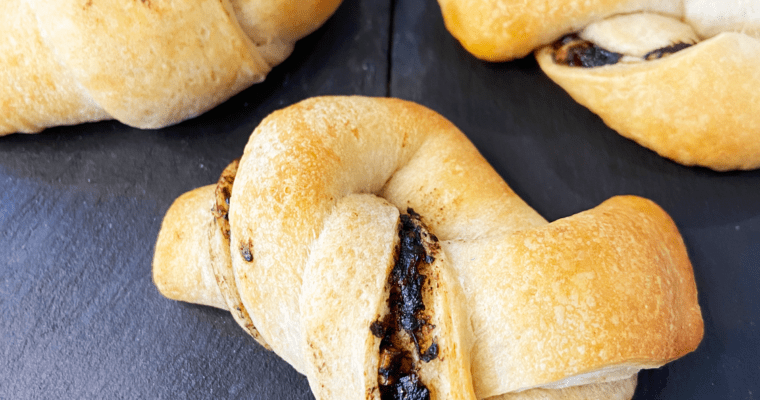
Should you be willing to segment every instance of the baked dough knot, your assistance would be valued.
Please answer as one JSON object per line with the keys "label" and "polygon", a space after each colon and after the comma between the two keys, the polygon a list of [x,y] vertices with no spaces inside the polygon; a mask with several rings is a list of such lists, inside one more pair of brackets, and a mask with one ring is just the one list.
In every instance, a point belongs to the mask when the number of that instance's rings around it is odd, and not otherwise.
{"label": "baked dough knot", "polygon": [[658,367],[695,349],[704,331],[692,269],[682,238],[668,214],[651,201],[635,196],[616,196],[593,209],[549,223],[518,197],[457,127],[427,108],[402,100],[358,97],[322,97],[310,99],[270,114],[253,132],[239,162],[232,162],[217,183],[181,195],[166,213],[157,241],[153,267],[154,282],[165,297],[233,310],[235,318],[243,308],[248,316],[241,325],[272,350],[306,376],[317,399],[399,398],[392,393],[418,393],[412,398],[469,399],[504,395],[503,399],[557,398],[630,399],[638,369]]}
{"label": "baked dough knot", "polygon": [[[534,52],[541,69],[576,101],[598,115],[613,130],[669,159],[688,166],[704,166],[718,171],[754,169],[760,167],[760,90],[760,25],[760,3],[754,0],[595,0],[591,1],[561,0],[518,1],[514,0],[439,0],[447,29],[476,57],[491,61],[507,61]],[[585,43],[578,43],[584,51],[568,64],[556,50],[568,48],[561,43],[569,35],[578,35]]]}
{"label": "baked dough knot", "polygon": [[201,114],[251,85],[262,81],[273,66],[281,62],[292,52],[295,42],[320,26],[338,7],[340,0],[198,0],[180,1],[158,0],[63,0],[52,2],[37,0],[5,0],[0,3],[0,23],[3,27],[0,46],[0,136],[16,132],[33,133],[51,126],[76,124],[107,119],[116,119],[130,126],[146,129],[162,128]]}

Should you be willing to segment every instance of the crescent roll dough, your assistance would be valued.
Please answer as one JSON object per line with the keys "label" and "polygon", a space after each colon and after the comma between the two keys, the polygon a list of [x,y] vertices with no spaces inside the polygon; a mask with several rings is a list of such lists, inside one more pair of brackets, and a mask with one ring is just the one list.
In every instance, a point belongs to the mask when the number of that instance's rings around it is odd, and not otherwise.
{"label": "crescent roll dough", "polygon": [[[469,52],[484,60],[503,61],[524,56],[535,49],[539,64],[546,74],[581,104],[600,116],[612,129],[663,156],[685,165],[700,165],[719,171],[760,168],[760,96],[756,88],[760,86],[760,3],[753,0],[731,0],[718,2],[707,0],[592,0],[546,0],[526,2],[513,0],[439,0],[447,27]],[[576,59],[565,61],[566,42],[582,38],[575,50]]]}
{"label": "crescent roll dough", "polygon": [[0,3],[0,23],[3,27],[0,46],[0,135],[18,132],[33,133],[48,127],[114,118],[126,124],[141,128],[159,128],[177,123],[206,111],[253,84],[262,81],[271,68],[284,60],[293,50],[294,42],[319,27],[336,9],[341,0],[315,0],[305,1],[283,0],[200,0],[184,1],[150,0],[123,1],[111,0],[62,0],[53,2],[33,0],[5,0]]}
{"label": "crescent roll dough", "polygon": [[760,83],[760,41],[738,33],[726,32],[659,60],[592,68],[571,67],[554,63],[552,47],[547,46],[538,51],[536,57],[545,73],[568,92],[575,100],[600,116],[607,125],[621,134],[666,157],[685,165],[701,165],[720,171],[735,169],[752,169],[760,167],[760,92],[756,89]]}
{"label": "crescent roll dough", "polygon": [[306,376],[317,399],[387,399],[403,392],[414,398],[463,399],[630,399],[634,391],[637,370],[657,367],[696,349],[704,331],[692,269],[682,238],[670,217],[653,202],[634,196],[615,197],[586,212],[549,223],[522,201],[506,184],[455,126],[426,108],[401,100],[354,97],[326,97],[307,100],[269,115],[253,132],[241,159],[226,169],[217,185],[199,188],[179,197],[167,212],[156,245],[152,275],[160,292],[171,299],[201,303],[231,310],[247,331]]}

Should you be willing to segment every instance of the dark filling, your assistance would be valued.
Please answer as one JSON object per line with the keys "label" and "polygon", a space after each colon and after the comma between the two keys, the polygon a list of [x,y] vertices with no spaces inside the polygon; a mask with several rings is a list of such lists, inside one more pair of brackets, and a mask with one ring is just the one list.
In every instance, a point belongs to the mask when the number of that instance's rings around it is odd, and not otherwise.
{"label": "dark filling", "polygon": [[217,183],[215,191],[215,203],[212,212],[217,221],[217,225],[226,239],[230,238],[229,210],[231,193],[232,188],[236,175],[239,163],[239,158],[231,162],[223,171]]}
{"label": "dark filling", "polygon": [[250,246],[251,248],[250,242],[249,244],[241,243],[240,249],[241,253],[241,255],[246,262],[250,262],[253,261],[253,257],[251,253]]}
{"label": "dark filling", "polygon": [[[215,203],[211,211],[215,218],[217,225],[225,239],[229,241],[231,234],[231,230],[229,220],[229,209],[232,189],[238,169],[240,159],[235,159],[222,171],[215,190]],[[250,241],[247,243],[240,242],[240,251],[241,255],[245,261],[250,262],[254,259],[250,249],[252,245]]]}
{"label": "dark filling", "polygon": [[646,54],[644,57],[645,60],[652,60],[662,58],[662,57],[679,51],[692,46],[692,44],[682,43],[677,43],[677,44],[654,50]]}
{"label": "dark filling", "polygon": [[[554,44],[554,61],[559,64],[570,66],[588,68],[615,64],[619,62],[623,55],[602,48],[591,42],[582,39],[576,34],[571,34],[565,36]],[[658,59],[691,46],[691,44],[681,43],[680,43],[654,50],[648,53],[644,57],[645,60],[651,60]]]}
{"label": "dark filling", "polygon": [[406,214],[401,216],[399,254],[398,259],[390,275],[392,288],[390,297],[391,307],[391,312],[399,315],[400,328],[407,332],[414,340],[418,352],[421,359],[426,362],[436,358],[438,349],[436,344],[429,333],[432,328],[428,323],[428,318],[422,313],[425,309],[422,292],[427,277],[419,272],[422,263],[429,264],[434,261],[433,257],[427,255],[423,246],[420,217],[412,209],[408,209]]}
{"label": "dark filling", "polygon": [[415,400],[420,399],[429,399],[430,397],[429,390],[421,383],[416,375],[410,375],[408,376],[404,376],[399,379],[399,383],[392,388],[396,391],[388,395],[381,391],[381,398],[384,399]]}
{"label": "dark filling", "polygon": [[555,62],[568,66],[593,67],[615,64],[622,58],[622,54],[609,51],[598,46],[590,42],[580,39],[575,33],[564,37],[555,44]]}
{"label": "dark filling", "polygon": [[391,288],[388,301],[390,312],[380,321],[374,322],[371,327],[372,334],[382,339],[380,346],[380,361],[378,381],[382,400],[394,399],[421,400],[430,398],[430,392],[420,381],[416,371],[414,356],[409,349],[413,342],[418,358],[427,363],[438,356],[438,347],[431,333],[433,327],[424,313],[423,292],[427,277],[420,272],[420,267],[433,262],[434,258],[426,253],[422,240],[422,229],[419,217],[413,210],[409,209],[407,214],[402,215],[399,230],[400,240],[397,259],[388,279]]}

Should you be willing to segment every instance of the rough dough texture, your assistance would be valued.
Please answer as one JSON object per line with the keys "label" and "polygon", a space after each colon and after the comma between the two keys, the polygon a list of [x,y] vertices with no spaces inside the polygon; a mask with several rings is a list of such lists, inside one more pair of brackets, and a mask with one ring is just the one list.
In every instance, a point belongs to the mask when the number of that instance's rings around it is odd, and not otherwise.
{"label": "rough dough texture", "polygon": [[203,0],[181,1],[157,0],[63,0],[52,2],[37,0],[5,0],[0,3],[0,21],[4,27],[0,42],[0,117],[0,135],[17,132],[34,133],[48,127],[114,118],[126,124],[145,129],[169,126],[204,112],[253,84],[262,81],[273,66],[278,64],[292,52],[294,42],[318,27],[334,12],[341,0],[278,1],[232,0]]}
{"label": "rough dough texture", "polygon": [[[631,378],[639,369],[657,367],[694,350],[702,338],[703,326],[692,269],[682,238],[670,217],[653,202],[634,196],[615,197],[590,210],[549,224],[511,190],[460,131],[444,118],[419,105],[399,100],[356,97],[325,97],[310,99],[271,114],[254,130],[242,156],[230,199],[230,254],[239,295],[263,341],[297,370],[307,375],[317,398],[377,398],[376,380],[378,343],[367,326],[386,310],[383,302],[389,289],[382,283],[391,266],[396,240],[392,228],[399,212],[412,208],[436,239],[428,274],[435,284],[430,305],[444,358],[421,366],[420,376],[433,393],[455,393],[462,398],[484,398],[514,391],[516,396],[541,395],[540,387],[561,399],[593,394],[599,400],[630,392]],[[194,207],[179,199],[168,212],[157,241],[154,278],[177,274],[181,285],[188,283],[168,255],[184,254],[182,250],[166,250],[165,246],[201,246],[176,232],[203,230],[183,224],[209,225],[206,221],[181,218]],[[167,297],[184,300],[182,293],[168,291],[157,280],[156,284]],[[211,267],[190,265],[188,272]]]}

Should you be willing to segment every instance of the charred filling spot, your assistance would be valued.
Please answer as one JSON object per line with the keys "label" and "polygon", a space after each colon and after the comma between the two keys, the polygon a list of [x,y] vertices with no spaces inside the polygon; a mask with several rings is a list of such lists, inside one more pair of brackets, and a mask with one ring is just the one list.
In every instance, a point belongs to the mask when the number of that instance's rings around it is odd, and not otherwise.
{"label": "charred filling spot", "polygon": [[248,243],[241,243],[240,247],[241,255],[246,262],[250,262],[253,261],[253,256],[250,249],[251,248],[251,244],[250,242]]}
{"label": "charred filling spot", "polygon": [[622,54],[609,51],[598,46],[590,42],[580,39],[575,33],[564,37],[554,45],[555,51],[554,59],[556,63],[571,66],[579,66],[587,68],[615,64],[622,58]]}
{"label": "charred filling spot", "polygon": [[[612,65],[618,63],[624,55],[607,50],[591,42],[582,39],[576,34],[569,34],[553,44],[554,52],[554,61],[559,64],[568,66],[589,68],[607,65]],[[643,58],[645,60],[655,60],[682,50],[691,46],[693,44],[683,43],[678,43],[673,45],[654,50],[646,54]]]}
{"label": "charred filling spot", "polygon": [[232,189],[238,168],[239,164],[239,158],[231,162],[223,171],[217,183],[215,191],[215,203],[212,212],[223,235],[226,239],[230,238],[229,210],[231,194]]}
{"label": "charred filling spot", "polygon": [[430,392],[419,379],[415,360],[430,361],[438,357],[438,346],[432,334],[433,327],[425,313],[425,306],[423,300],[423,291],[427,277],[420,271],[435,260],[427,254],[423,245],[422,237],[423,233],[419,215],[409,208],[408,214],[402,215],[399,227],[399,243],[396,262],[389,276],[390,293],[388,301],[390,312],[380,321],[374,322],[370,328],[373,335],[382,339],[380,346],[380,361],[378,380],[382,400],[400,399],[415,400],[430,399]]}

